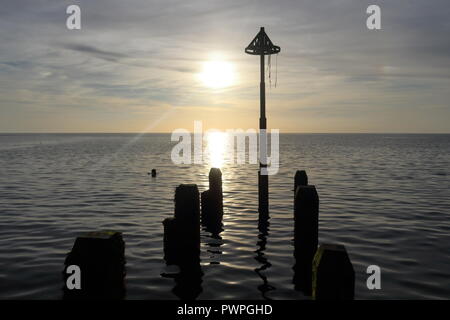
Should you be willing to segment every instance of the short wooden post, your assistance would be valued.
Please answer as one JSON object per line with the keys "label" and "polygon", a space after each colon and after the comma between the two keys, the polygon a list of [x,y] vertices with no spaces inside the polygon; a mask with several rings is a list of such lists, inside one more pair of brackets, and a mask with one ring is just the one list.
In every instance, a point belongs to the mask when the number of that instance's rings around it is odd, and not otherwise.
{"label": "short wooden post", "polygon": [[220,169],[218,168],[211,168],[209,174],[209,189],[216,193],[220,194],[220,197],[222,197],[222,174]]}
{"label": "short wooden post", "polygon": [[310,185],[308,186],[298,186],[295,194],[294,207],[295,233],[295,242],[300,246],[307,249],[313,256],[317,248],[318,240],[318,227],[319,205],[319,197],[314,185]]}
{"label": "short wooden post", "polygon": [[199,259],[200,245],[200,209],[199,194],[197,185],[193,184],[181,184],[176,188],[175,195],[175,218],[168,218],[163,221],[164,229],[164,252],[167,264],[175,264],[182,265],[194,263]]}
{"label": "short wooden post", "polygon": [[310,296],[312,288],[311,286],[312,276],[312,261],[318,245],[318,226],[319,204],[319,198],[315,186],[311,185],[310,186],[298,185],[296,189],[294,204],[294,247],[295,245],[294,255],[296,259],[294,282],[298,288],[306,294]]}
{"label": "short wooden post", "polygon": [[176,188],[175,195],[175,219],[181,223],[190,225],[193,229],[192,232],[196,234],[200,232],[196,227],[200,225],[200,204],[199,193],[198,188],[196,184],[181,184]]}
{"label": "short wooden post", "polygon": [[308,178],[305,170],[297,170],[294,179],[294,193],[296,190],[297,186],[304,186],[308,185]]}
{"label": "short wooden post", "polygon": [[222,180],[222,174],[219,168],[211,168],[209,175],[209,189],[201,193],[201,212],[202,224],[208,227],[212,231],[216,232],[216,231],[220,230],[222,222],[223,214],[223,203]]}
{"label": "short wooden post", "polygon": [[175,213],[174,218],[167,218],[163,221],[164,229],[164,257],[168,265],[173,264],[180,266],[180,272],[174,278],[176,284],[173,291],[176,295],[182,299],[195,299],[201,292],[201,278],[203,274],[200,265],[200,203],[198,187],[194,184],[180,184],[175,191]]}
{"label": "short wooden post", "polygon": [[[64,299],[122,299],[125,295],[125,287],[124,283],[125,273],[125,245],[120,232],[109,231],[88,232],[77,238],[71,251],[67,256],[65,260],[65,266],[63,274],[64,284]],[[81,280],[81,289],[71,289],[67,288],[66,281],[70,275],[66,271],[70,265],[75,265],[80,268]]]}
{"label": "short wooden post", "polygon": [[318,300],[350,300],[354,299],[354,295],[355,275],[353,267],[346,250],[343,245],[327,244],[321,244],[315,255],[313,263],[313,299]]}

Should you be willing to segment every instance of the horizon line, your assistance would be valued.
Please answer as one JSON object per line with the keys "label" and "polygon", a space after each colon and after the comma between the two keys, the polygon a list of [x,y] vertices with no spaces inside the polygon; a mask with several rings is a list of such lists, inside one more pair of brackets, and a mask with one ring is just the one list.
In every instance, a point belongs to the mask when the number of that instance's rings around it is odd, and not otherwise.
{"label": "horizon line", "polygon": [[[7,134],[169,134],[173,133],[169,131],[153,132],[135,132],[131,131],[121,132],[91,132],[87,131],[83,132],[83,131],[78,132],[72,131],[74,132],[60,132],[56,131],[52,132],[44,132],[36,131],[32,132],[19,131],[15,132],[0,132],[0,135]],[[450,134],[450,132],[293,132],[290,131],[286,132],[278,132],[281,134]],[[216,130],[218,131],[225,132],[227,131],[222,130]],[[209,130],[205,130],[205,132]]]}

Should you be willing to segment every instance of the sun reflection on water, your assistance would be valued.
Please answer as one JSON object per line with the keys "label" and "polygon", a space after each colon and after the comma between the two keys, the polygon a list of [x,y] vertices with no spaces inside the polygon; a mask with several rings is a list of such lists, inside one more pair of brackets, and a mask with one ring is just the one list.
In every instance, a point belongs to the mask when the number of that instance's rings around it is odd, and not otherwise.
{"label": "sun reflection on water", "polygon": [[225,152],[227,145],[227,133],[218,131],[214,131],[210,132],[206,135],[207,145],[207,149],[209,161],[209,166],[212,168],[222,168],[225,162]]}

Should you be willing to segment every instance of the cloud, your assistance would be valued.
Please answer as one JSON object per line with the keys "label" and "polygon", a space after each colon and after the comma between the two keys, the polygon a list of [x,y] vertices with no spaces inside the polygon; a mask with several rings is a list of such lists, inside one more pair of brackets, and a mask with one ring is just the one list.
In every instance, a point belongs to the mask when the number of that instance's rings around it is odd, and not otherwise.
{"label": "cloud", "polygon": [[[275,108],[279,111],[280,123],[312,109],[307,115],[310,123],[317,123],[317,131],[324,131],[317,120],[326,116],[330,123],[334,116],[339,118],[335,126],[342,126],[342,117],[347,117],[348,128],[369,125],[375,113],[378,117],[395,114],[401,120],[406,105],[417,118],[417,123],[424,119],[431,130],[450,131],[450,124],[433,119],[450,117],[450,92],[444,88],[450,86],[450,7],[447,0],[435,0],[432,5],[420,0],[398,1],[376,0],[382,11],[382,31],[368,31],[365,25],[365,9],[374,1],[344,0],[329,1],[323,0],[237,1],[132,0],[127,2],[116,0],[77,0],[81,8],[82,30],[70,31],[65,28],[66,6],[70,3],[39,0],[6,1],[0,8],[0,113],[4,120],[0,125],[0,131],[7,130],[1,125],[18,123],[22,113],[12,112],[13,108],[34,112],[51,109],[63,113],[77,105],[82,120],[87,109],[100,118],[110,102],[116,111],[121,102],[123,115],[128,116],[137,105],[153,111],[168,105],[203,109],[211,105],[211,112],[227,126],[235,120],[213,106],[223,105],[238,112],[258,104],[258,59],[243,52],[261,25],[265,27],[274,44],[282,46],[276,69],[272,63],[272,75],[277,71],[278,87],[267,90],[269,112]],[[202,63],[215,52],[235,63],[240,78],[236,86],[220,92],[211,92],[195,80]],[[432,115],[426,112],[426,107],[439,111]],[[380,122],[379,129],[391,131]],[[80,130],[87,130],[80,121]],[[205,113],[198,111],[199,119]]]}
{"label": "cloud", "polygon": [[127,57],[127,55],[122,53],[104,50],[95,47],[91,45],[79,44],[74,44],[69,43],[61,45],[63,48],[79,52],[88,54],[98,58],[113,62],[116,62],[122,59]]}

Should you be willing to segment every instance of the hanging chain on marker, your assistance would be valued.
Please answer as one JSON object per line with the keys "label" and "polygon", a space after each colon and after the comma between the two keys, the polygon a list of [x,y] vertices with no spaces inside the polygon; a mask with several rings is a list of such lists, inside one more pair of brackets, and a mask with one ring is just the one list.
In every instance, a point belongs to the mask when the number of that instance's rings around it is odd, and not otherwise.
{"label": "hanging chain on marker", "polygon": [[275,89],[277,86],[277,67],[278,53],[277,53],[275,57],[276,59],[276,68],[275,83]]}
{"label": "hanging chain on marker", "polygon": [[[256,36],[245,49],[245,53],[253,55],[268,55],[268,64],[267,68],[269,76],[270,88],[271,86],[271,55],[280,53],[280,47],[273,44],[272,42],[265,32],[263,27],[261,27],[259,32]],[[261,72],[264,72],[264,66],[261,70]],[[277,82],[277,73],[276,78],[275,82]],[[263,61],[265,64],[265,57]],[[276,88],[277,83],[275,83]]]}
{"label": "hanging chain on marker", "polygon": [[[271,55],[268,55],[267,59],[267,63],[266,72],[268,75],[269,80],[269,84],[270,88],[272,88],[272,84],[271,69],[272,68],[271,61]],[[274,87],[277,88],[277,77],[278,53],[276,53],[275,57],[275,61],[276,65],[275,68],[275,82]]]}

